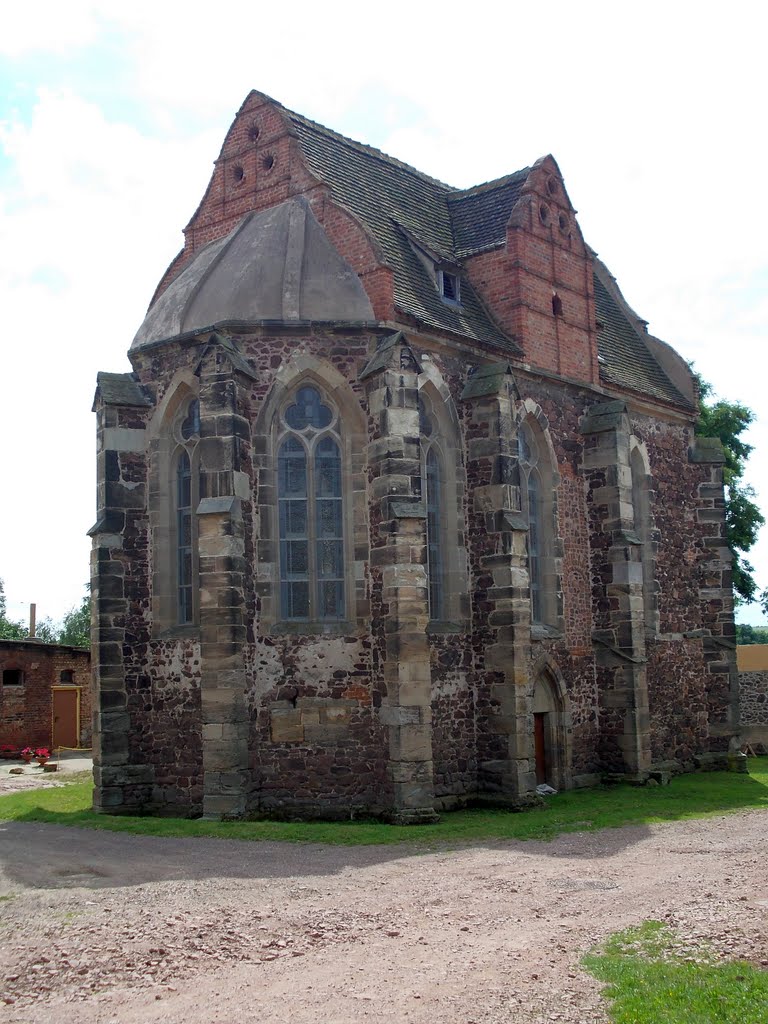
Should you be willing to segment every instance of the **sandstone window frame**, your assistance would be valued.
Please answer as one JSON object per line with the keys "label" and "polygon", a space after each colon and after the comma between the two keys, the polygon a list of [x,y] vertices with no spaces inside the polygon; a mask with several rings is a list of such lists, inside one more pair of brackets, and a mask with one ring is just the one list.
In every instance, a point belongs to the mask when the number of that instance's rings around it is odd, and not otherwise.
{"label": "sandstone window frame", "polygon": [[[280,367],[252,427],[255,480],[255,513],[254,517],[255,581],[258,601],[257,630],[271,635],[340,634],[365,631],[370,628],[370,602],[368,590],[369,530],[368,515],[367,460],[368,428],[359,395],[333,365],[300,351]],[[343,485],[342,506],[343,529],[345,618],[337,620],[292,620],[282,618],[280,595],[277,444],[281,423],[281,413],[290,397],[305,385],[312,385],[332,404],[338,415]]]}
{"label": "sandstone window frame", "polygon": [[562,605],[562,545],[559,538],[557,493],[560,477],[546,417],[537,403],[527,398],[520,406],[516,427],[517,449],[520,483],[520,508],[528,527],[527,544],[532,638],[537,639],[562,634],[564,629]]}
{"label": "sandstone window frame", "polygon": [[[420,376],[418,393],[421,442],[421,490],[426,512],[426,563],[429,612],[428,630],[432,632],[454,632],[464,629],[469,615],[469,600],[465,527],[462,501],[464,485],[464,475],[458,418],[450,393],[436,368],[427,361]],[[437,469],[439,494],[436,502],[432,501],[429,484],[431,456]],[[440,517],[430,516],[430,505],[439,507]],[[435,613],[435,596],[439,594],[439,606]],[[435,561],[440,562],[437,567],[438,577],[434,579]],[[435,525],[439,531],[438,537],[433,534]]]}
{"label": "sandstone window frame", "polygon": [[[304,381],[290,393],[281,406],[276,444],[277,478],[278,595],[280,620],[287,623],[325,624],[342,622],[346,619],[347,596],[345,536],[343,450],[339,412],[314,382]],[[295,551],[303,552],[299,567],[293,564]],[[326,572],[321,568],[324,558],[328,560]],[[324,545],[328,554],[320,552]]]}
{"label": "sandstone window frame", "polygon": [[[196,634],[199,628],[199,578],[197,510],[201,496],[199,404],[199,380],[190,370],[182,370],[176,375],[163,396],[149,426],[149,505],[152,567],[152,589],[151,593],[153,636],[160,638]],[[187,621],[179,621],[179,568],[178,469],[182,453],[189,459],[190,473],[189,534],[191,553],[191,612]],[[193,403],[198,403],[196,429],[191,436],[183,437],[182,429]]]}

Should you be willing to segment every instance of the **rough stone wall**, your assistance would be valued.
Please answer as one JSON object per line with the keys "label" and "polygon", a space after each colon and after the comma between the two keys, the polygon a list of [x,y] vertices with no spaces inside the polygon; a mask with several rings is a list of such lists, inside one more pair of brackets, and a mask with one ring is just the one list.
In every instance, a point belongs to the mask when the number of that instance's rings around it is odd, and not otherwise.
{"label": "rough stone wall", "polygon": [[[394,665],[392,580],[425,563],[418,516],[399,520],[388,502],[389,486],[400,488],[397,499],[420,500],[416,446],[408,437],[396,452],[382,426],[382,412],[393,399],[412,417],[416,392],[393,371],[375,405],[359,375],[373,353],[376,339],[365,333],[302,330],[298,335],[265,329],[234,339],[253,372],[238,378],[232,417],[249,425],[250,434],[232,442],[243,537],[242,582],[237,591],[243,618],[242,685],[247,757],[242,805],[248,814],[347,816],[390,808],[405,769],[392,767],[392,736],[416,714],[411,706],[393,708],[384,673]],[[568,734],[569,778],[576,785],[595,781],[601,771],[627,769],[613,740],[627,742],[627,708],[604,697],[616,687],[616,665],[596,662],[592,631],[615,628],[613,555],[617,540],[606,524],[606,505],[592,498],[611,484],[611,466],[584,467],[585,440],[578,424],[597,396],[588,390],[525,370],[515,371],[495,398],[463,401],[467,360],[413,337],[407,370],[416,382],[418,366],[409,362],[428,351],[457,411],[459,485],[457,515],[467,547],[468,574],[462,582],[462,621],[425,634],[432,695],[418,727],[430,743],[434,806],[450,807],[480,793],[520,794],[532,779],[532,701],[535,666],[546,662],[561,680]],[[106,483],[123,506],[122,547],[104,564],[121,567],[121,588],[106,592],[119,621],[127,729],[124,755],[141,780],[133,792],[148,804],[184,813],[201,813],[204,788],[205,725],[201,708],[201,655],[194,626],[160,634],[150,615],[155,552],[150,518],[141,506],[149,462],[146,451],[117,451],[105,458]],[[277,548],[274,533],[275,488],[272,425],[277,381],[284,394],[306,379],[316,381],[347,414],[354,405],[363,425],[364,447],[350,457],[347,485],[364,496],[344,521],[353,563],[348,622],[313,632],[277,620]],[[653,762],[674,759],[686,764],[709,743],[707,721],[708,670],[701,637],[684,637],[700,623],[702,569],[711,555],[707,542],[708,523],[700,523],[690,496],[707,473],[687,459],[688,429],[636,416],[631,428],[647,447],[653,475],[652,507],[662,633],[630,651],[643,665],[650,708],[649,747]],[[545,631],[529,630],[525,523],[520,521],[514,425],[533,409],[550,445],[557,490],[548,555],[555,576]],[[209,341],[202,339],[136,352],[134,368],[157,404],[163,402],[181,370],[194,374]],[[123,409],[110,413],[120,429],[144,431],[151,415],[145,410]],[[389,570],[394,529],[408,564]],[[515,652],[515,666],[488,657],[493,645]],[[227,394],[227,370],[218,368],[217,393]],[[636,593],[625,591],[622,600],[639,615]],[[408,583],[409,601],[424,602],[419,587]],[[383,460],[372,473],[371,451]]]}
{"label": "rough stone wall", "polygon": [[677,639],[648,642],[648,661],[647,672],[650,715],[651,756],[654,763],[674,760],[687,769],[692,769],[694,756],[708,750],[708,735],[707,678],[701,639]]}
{"label": "rough stone wall", "polygon": [[[4,670],[20,669],[23,674],[22,685],[0,685],[0,743],[51,747],[52,741],[52,687],[61,685],[78,687],[80,694],[80,747],[90,747],[91,740],[92,696],[90,653],[80,649],[31,641],[4,641],[0,642],[0,680]],[[62,682],[62,672],[72,673],[72,681]]]}
{"label": "rough stone wall", "polygon": [[459,804],[477,790],[477,770],[475,706],[473,687],[473,654],[468,635],[464,634],[434,634],[430,635],[432,692],[432,746],[434,766],[435,805],[438,810]]}
{"label": "rough stone wall", "polygon": [[384,777],[385,736],[373,710],[371,696],[370,639],[356,636],[284,636],[261,636],[255,647],[254,669],[248,698],[251,720],[249,748],[254,781],[249,810],[256,814],[349,817],[365,809],[382,809],[380,794]]}
{"label": "rough stone wall", "polygon": [[768,727],[768,671],[742,671],[739,673],[741,704],[741,725],[746,726],[763,726]]}
{"label": "rough stone wall", "polygon": [[153,805],[175,814],[201,813],[202,805],[202,720],[200,700],[200,649],[198,640],[188,638],[174,640],[150,641],[137,666],[141,671],[132,676],[127,705],[132,717],[134,742],[133,753],[136,763],[151,765],[153,769],[153,787],[151,797]]}
{"label": "rough stone wall", "polygon": [[653,761],[674,759],[690,765],[695,753],[725,749],[736,727],[736,704],[730,566],[722,568],[717,546],[722,540],[724,509],[721,480],[711,478],[720,469],[693,461],[688,454],[694,442],[691,428],[637,416],[633,431],[646,445],[652,473],[650,512],[652,520],[655,552],[656,603],[659,616],[658,634],[648,637],[648,687]]}

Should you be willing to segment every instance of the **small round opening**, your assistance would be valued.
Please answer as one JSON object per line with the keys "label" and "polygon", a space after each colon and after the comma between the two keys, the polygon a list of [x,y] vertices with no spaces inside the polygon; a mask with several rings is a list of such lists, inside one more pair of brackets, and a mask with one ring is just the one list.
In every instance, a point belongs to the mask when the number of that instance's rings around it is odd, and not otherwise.
{"label": "small round opening", "polygon": [[564,234],[568,233],[570,228],[570,224],[569,219],[566,214],[561,212],[558,218],[558,222],[560,231]]}
{"label": "small round opening", "polygon": [[549,223],[550,217],[550,212],[549,207],[545,204],[541,204],[539,208],[539,216],[541,223],[545,225]]}
{"label": "small round opening", "polygon": [[553,196],[557,194],[558,188],[557,180],[553,177],[549,177],[547,181],[547,189],[549,194]]}
{"label": "small round opening", "polygon": [[250,127],[248,131],[248,135],[250,140],[255,142],[259,137],[260,133],[260,128],[258,124],[254,122]]}
{"label": "small round opening", "polygon": [[265,171],[269,171],[274,167],[275,161],[274,157],[270,152],[263,157],[262,166]]}
{"label": "small round opening", "polygon": [[235,165],[232,169],[232,178],[235,183],[239,183],[243,181],[245,176],[244,168],[240,165]]}

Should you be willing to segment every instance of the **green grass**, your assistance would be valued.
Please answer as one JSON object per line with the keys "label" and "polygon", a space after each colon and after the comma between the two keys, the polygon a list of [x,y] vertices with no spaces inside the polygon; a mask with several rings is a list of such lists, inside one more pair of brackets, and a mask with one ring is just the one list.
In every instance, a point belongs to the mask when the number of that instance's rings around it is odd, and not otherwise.
{"label": "green grass", "polygon": [[353,845],[413,843],[427,845],[500,839],[549,840],[563,832],[586,831],[703,817],[745,809],[768,808],[768,757],[750,759],[750,774],[712,773],[676,777],[669,786],[649,788],[622,785],[567,792],[548,798],[544,807],[518,813],[494,809],[473,809],[445,813],[438,824],[427,826],[394,826],[371,821],[327,822],[223,822],[153,817],[135,817],[95,814],[91,809],[92,785],[83,782],[50,789],[30,790],[0,798],[0,820],[45,822],[146,835],[173,837],[210,837],[255,841],[264,840]]}
{"label": "green grass", "polygon": [[659,922],[649,921],[637,928],[632,928],[611,937],[602,949],[584,958],[584,965],[600,980],[609,983],[605,993],[610,1002],[611,1017],[615,1024],[765,1024],[768,1014],[768,973],[742,962],[717,962],[705,948],[681,953],[674,949],[675,934]]}

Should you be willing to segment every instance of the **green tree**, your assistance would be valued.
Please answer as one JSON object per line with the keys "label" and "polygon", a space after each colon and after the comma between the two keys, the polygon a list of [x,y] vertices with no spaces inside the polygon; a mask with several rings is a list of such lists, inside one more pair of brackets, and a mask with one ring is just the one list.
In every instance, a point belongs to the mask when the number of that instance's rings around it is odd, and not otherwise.
{"label": "green tree", "polygon": [[768,644],[768,627],[755,627],[749,624],[736,624],[736,642],[741,645],[760,644]]}
{"label": "green tree", "polygon": [[90,648],[90,623],[91,619],[90,602],[90,595],[86,595],[78,608],[72,608],[64,617],[58,637],[58,643],[74,646]]}
{"label": "green tree", "polygon": [[[713,401],[713,387],[696,374],[699,386],[699,419],[695,431],[701,436],[717,438],[721,441],[725,454],[724,479],[726,490],[726,537],[733,556],[733,588],[737,601],[751,602],[757,597],[757,585],[753,575],[754,568],[744,556],[756,542],[758,533],[765,520],[754,499],[754,489],[743,481],[743,475],[752,446],[746,443],[741,436],[755,418],[754,413],[743,404],[720,399]],[[760,597],[768,614],[768,591]]]}
{"label": "green tree", "polygon": [[[65,616],[59,627],[48,617],[36,622],[35,638],[44,643],[60,643],[73,646],[90,647],[90,597],[86,595],[80,607],[71,609]],[[21,621],[13,621],[7,618],[7,607],[3,581],[0,578],[0,639],[23,640],[30,638],[28,624]]]}
{"label": "green tree", "polygon": [[7,617],[7,607],[3,581],[0,577],[0,639],[16,640],[21,639],[25,639],[28,635],[28,629],[23,623],[11,621]]}

